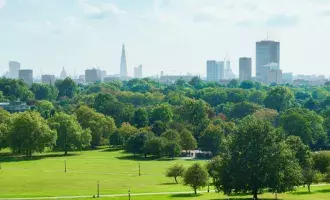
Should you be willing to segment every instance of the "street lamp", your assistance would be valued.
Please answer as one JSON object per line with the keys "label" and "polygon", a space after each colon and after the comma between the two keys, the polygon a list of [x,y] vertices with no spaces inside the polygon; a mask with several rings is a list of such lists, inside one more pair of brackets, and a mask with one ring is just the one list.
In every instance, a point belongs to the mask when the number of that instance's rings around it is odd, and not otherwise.
{"label": "street lamp", "polygon": [[99,182],[100,181],[97,181],[97,197],[99,198],[100,194],[99,185],[100,187]]}
{"label": "street lamp", "polygon": [[129,200],[130,200],[130,199],[131,193],[130,195],[131,192],[129,188],[128,193]]}
{"label": "street lamp", "polygon": [[65,172],[67,172],[66,159],[64,162],[65,167],[64,165],[65,168]]}

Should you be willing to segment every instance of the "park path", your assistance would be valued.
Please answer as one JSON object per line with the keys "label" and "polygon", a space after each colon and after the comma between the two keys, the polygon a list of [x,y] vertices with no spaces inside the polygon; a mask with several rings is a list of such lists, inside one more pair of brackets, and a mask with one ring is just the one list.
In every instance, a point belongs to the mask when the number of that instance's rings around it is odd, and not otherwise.
{"label": "park path", "polygon": [[[47,197],[29,197],[23,198],[25,197],[19,198],[0,198],[0,200],[44,200],[63,199],[69,199],[88,198],[93,198],[93,195],[82,195],[80,196],[65,196]],[[162,195],[166,195],[185,194],[192,194],[194,193],[190,191],[186,191],[184,192],[164,192],[146,193],[132,193],[129,195],[134,196],[145,196]],[[128,194],[114,194],[104,195],[100,194],[100,197],[109,197],[107,198],[113,197],[117,197],[128,196]],[[199,193],[207,193],[207,191],[199,191]],[[215,192],[214,190],[212,191],[210,189],[210,192]],[[96,195],[95,196],[96,198]]]}
{"label": "park path", "polygon": [[[70,199],[89,198],[93,198],[93,195],[82,195],[80,196],[65,196],[45,197],[29,197],[23,198],[25,197],[17,198],[0,198],[0,200],[45,200],[64,199]],[[145,196],[162,195],[166,195],[185,194],[192,194],[194,193],[190,191],[186,191],[184,192],[165,192],[145,193],[132,193],[129,195],[134,196]],[[104,195],[100,194],[100,197],[108,197],[106,198],[117,197],[128,196],[128,194],[112,194]],[[314,185],[310,185],[313,187],[324,186],[330,185],[328,184],[318,184]],[[207,191],[200,191],[197,193],[207,193]],[[215,192],[215,190],[210,190],[210,192]]]}

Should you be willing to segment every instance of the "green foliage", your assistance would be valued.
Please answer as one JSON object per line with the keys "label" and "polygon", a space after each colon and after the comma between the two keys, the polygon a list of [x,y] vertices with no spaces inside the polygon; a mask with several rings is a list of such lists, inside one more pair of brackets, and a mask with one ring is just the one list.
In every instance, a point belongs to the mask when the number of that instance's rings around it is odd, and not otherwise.
{"label": "green foliage", "polygon": [[207,128],[202,134],[200,139],[199,140],[199,146],[201,150],[206,151],[210,151],[213,155],[214,156],[218,155],[220,152],[225,151],[226,147],[226,140],[223,129],[219,126],[215,126],[211,124],[211,125],[207,127]]}
{"label": "green foliage", "polygon": [[93,147],[107,144],[108,142],[109,137],[113,134],[116,129],[116,127],[113,118],[109,117],[107,117],[86,106],[82,106],[75,111],[79,123],[82,127],[84,129],[90,129],[92,137],[91,146]]}
{"label": "green foliage", "polygon": [[246,81],[242,81],[240,85],[240,88],[245,89],[250,89],[255,87],[255,83],[254,82],[249,80],[244,80]]}
{"label": "green foliage", "polygon": [[31,87],[31,90],[34,94],[36,100],[45,100],[52,101],[57,99],[59,93],[58,89],[54,86],[53,85],[43,84],[33,83]]}
{"label": "green foliage", "polygon": [[324,151],[319,151],[321,152],[316,152],[313,154],[314,168],[316,170],[321,171],[319,172],[323,173],[327,172],[329,167],[330,167],[330,152]]}
{"label": "green foliage", "polygon": [[292,189],[299,184],[302,179],[301,169],[292,152],[283,139],[282,135],[272,127],[270,123],[253,117],[247,117],[240,122],[238,128],[238,133],[234,135],[229,150],[221,159],[218,159],[218,163],[212,164],[217,166],[218,170],[211,172],[212,176],[215,181],[216,188],[222,188],[226,194],[233,192],[251,192],[256,200],[258,198],[258,194],[267,188],[272,191],[280,192],[284,192]]}
{"label": "green foliage", "polygon": [[91,145],[90,144],[92,137],[89,129],[85,130],[83,130],[79,123],[74,115],[70,115],[63,113],[58,113],[51,117],[48,121],[49,125],[52,129],[57,131],[57,137],[56,144],[55,148],[58,150],[64,151],[66,156],[68,151],[77,150],[79,150],[87,147]]}
{"label": "green foliage", "polygon": [[70,78],[67,78],[63,80],[57,80],[55,83],[55,85],[58,90],[58,97],[66,97],[70,98],[74,97],[74,96],[77,92],[77,86],[74,81]]}
{"label": "green foliage", "polygon": [[0,109],[0,151],[2,148],[6,148],[8,146],[7,142],[9,133],[9,129],[11,124],[11,117],[10,113],[9,113],[1,108]]}
{"label": "green foliage", "polygon": [[42,118],[39,113],[31,111],[20,113],[14,115],[12,125],[10,129],[9,136],[9,145],[13,152],[18,153],[23,153],[27,156],[32,156],[32,152],[43,152],[46,147],[53,147],[55,144],[57,138],[56,131],[51,130],[48,125],[45,119]]}
{"label": "green foliage", "polygon": [[248,100],[252,102],[257,104],[262,105],[264,104],[264,101],[267,95],[268,94],[264,91],[260,90],[253,90],[249,93],[248,98]]}
{"label": "green foliage", "polygon": [[174,178],[176,183],[178,183],[177,178],[178,177],[183,177],[185,170],[186,169],[182,166],[184,165],[176,164],[167,169],[166,174],[165,172],[166,177],[172,177]]}
{"label": "green foliage", "polygon": [[227,98],[227,92],[226,94],[225,90],[221,89],[207,88],[203,88],[205,89],[200,90],[201,95],[200,93],[201,98],[212,106],[215,107],[220,104],[225,102]]}
{"label": "green foliage", "polygon": [[252,103],[244,101],[239,103],[233,105],[233,106],[230,111],[229,116],[231,118],[239,118],[239,119],[243,118],[248,115],[250,115],[254,113],[262,107],[257,104]]}
{"label": "green foliage", "polygon": [[159,136],[164,132],[165,132],[171,128],[169,127],[168,123],[165,123],[161,121],[155,121],[155,122],[152,126],[152,132],[153,132],[158,136]]}
{"label": "green foliage", "polygon": [[323,125],[323,118],[314,112],[306,109],[295,108],[297,109],[289,109],[283,112],[280,117],[280,124],[287,133],[288,135],[292,135],[299,136],[304,143],[312,146],[318,144],[324,144],[327,140]]}
{"label": "green foliage", "polygon": [[149,123],[149,119],[147,110],[144,108],[139,108],[135,110],[134,115],[134,120],[133,118],[134,123],[138,129],[139,128],[146,127]]}
{"label": "green foliage", "polygon": [[275,110],[264,108],[265,109],[261,109],[257,110],[254,114],[253,112],[253,116],[262,120],[266,120],[268,121],[275,126],[276,125],[278,124],[279,113]]}
{"label": "green foliage", "polygon": [[188,168],[184,174],[183,180],[184,184],[189,186],[193,189],[195,194],[197,194],[197,189],[201,188],[206,186],[208,182],[208,174],[206,170],[198,163],[194,163],[193,165]]}
{"label": "green foliage", "polygon": [[167,130],[167,131],[161,134],[161,137],[165,138],[169,141],[174,141],[179,142],[180,140],[180,135],[177,131],[173,130]]}
{"label": "green foliage", "polygon": [[55,109],[52,103],[46,100],[42,100],[37,102],[35,107],[36,111],[38,111],[41,115],[43,117],[46,119],[47,119],[53,115],[55,111],[53,110]]}
{"label": "green foliage", "polygon": [[4,97],[9,100],[14,101],[18,99],[22,100],[20,101],[25,101],[32,100],[34,97],[33,93],[30,91],[28,85],[26,84],[21,80],[17,80],[4,78],[0,78],[0,91],[2,91]]}
{"label": "green foliage", "polygon": [[124,147],[126,151],[134,154],[134,155],[138,154],[142,154],[144,149],[144,147],[148,140],[154,137],[154,135],[152,132],[146,131],[141,131],[129,137]]}
{"label": "green foliage", "polygon": [[143,152],[146,156],[148,154],[152,155],[156,155],[157,157],[161,157],[164,152],[165,147],[167,142],[165,138],[159,137],[153,137],[149,139],[145,142],[145,143],[143,147]]}
{"label": "green foliage", "polygon": [[266,97],[264,102],[266,107],[272,109],[279,111],[282,111],[290,108],[293,107],[294,103],[294,97],[293,92],[288,88],[279,86],[269,91],[267,97]]}
{"label": "green foliage", "polygon": [[173,112],[171,108],[168,104],[163,104],[159,105],[152,110],[150,119],[153,124],[156,121],[161,121],[165,123],[170,122],[173,118]]}
{"label": "green foliage", "polygon": [[180,132],[180,144],[182,148],[183,149],[187,151],[188,150],[195,150],[197,147],[197,142],[192,133],[192,132],[186,129],[185,129]]}
{"label": "green foliage", "polygon": [[175,158],[173,157],[179,156],[181,153],[181,149],[182,149],[178,141],[170,141],[166,144],[165,149],[165,151],[167,155],[173,159]]}

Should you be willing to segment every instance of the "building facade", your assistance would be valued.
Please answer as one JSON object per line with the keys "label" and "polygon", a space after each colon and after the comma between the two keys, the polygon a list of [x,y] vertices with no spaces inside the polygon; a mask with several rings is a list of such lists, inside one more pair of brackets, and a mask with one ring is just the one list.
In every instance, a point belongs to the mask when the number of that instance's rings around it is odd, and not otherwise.
{"label": "building facade", "polygon": [[102,71],[98,69],[92,68],[94,69],[89,69],[85,70],[85,82],[86,84],[93,83],[102,82]]}
{"label": "building facade", "polygon": [[273,84],[271,83],[281,84],[282,82],[282,70],[280,70],[277,63],[270,63],[265,65],[260,68],[260,76],[258,80],[263,83],[266,84]]}
{"label": "building facade", "polygon": [[68,75],[64,67],[63,67],[61,72],[60,75],[60,79],[62,79],[62,80],[67,78],[68,76]]}
{"label": "building facade", "polygon": [[223,61],[209,60],[207,62],[207,81],[212,81],[219,82],[219,81],[224,79],[224,63]]}
{"label": "building facade", "polygon": [[19,72],[21,65],[19,62],[15,61],[9,61],[9,78],[16,79],[20,78],[19,77]]}
{"label": "building facade", "polygon": [[140,66],[134,68],[134,78],[142,78],[142,65],[138,65]]}
{"label": "building facade", "polygon": [[42,83],[45,84],[50,84],[50,85],[54,84],[56,80],[55,75],[49,75],[45,74],[47,75],[42,75]]}
{"label": "building facade", "polygon": [[125,46],[123,43],[122,48],[121,60],[120,69],[120,77],[127,77],[127,70],[126,55]]}
{"label": "building facade", "polygon": [[280,42],[266,40],[262,41],[256,42],[256,76],[257,78],[261,76],[261,71],[263,66],[268,64],[271,63],[277,63],[278,65],[278,69],[280,69]]}
{"label": "building facade", "polygon": [[239,58],[239,77],[240,81],[251,80],[252,78],[252,59],[247,57],[241,57],[243,58]]}
{"label": "building facade", "polygon": [[293,73],[282,73],[282,84],[293,84]]}
{"label": "building facade", "polygon": [[32,85],[33,81],[33,70],[25,69],[23,70],[19,70],[19,79],[22,79],[26,84],[31,85]]}

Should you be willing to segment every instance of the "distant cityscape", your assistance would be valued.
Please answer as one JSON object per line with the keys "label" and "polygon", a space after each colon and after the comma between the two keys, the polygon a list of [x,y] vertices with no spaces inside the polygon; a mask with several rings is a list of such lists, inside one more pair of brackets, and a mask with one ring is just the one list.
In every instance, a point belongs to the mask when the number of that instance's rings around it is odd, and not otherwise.
{"label": "distant cityscape", "polygon": [[[203,80],[217,82],[221,84],[227,84],[233,79],[237,79],[240,81],[248,81],[246,80],[257,81],[268,85],[271,84],[282,84],[305,85],[322,85],[329,80],[323,75],[295,75],[292,73],[283,73],[280,64],[280,42],[269,40],[264,40],[256,42],[256,64],[255,69],[256,73],[253,77],[252,70],[252,57],[242,57],[238,58],[239,62],[239,73],[238,78],[233,72],[231,68],[231,61],[227,57],[222,60],[206,60],[206,77],[201,77],[198,75],[188,74],[184,75],[180,74],[168,75],[161,70],[160,75],[153,76],[148,78],[154,79],[160,82],[169,84],[181,79],[188,81],[197,76]],[[120,64],[120,74],[108,75],[106,71],[96,67],[86,69],[84,74],[71,77],[77,84],[89,84],[99,82],[109,82],[119,80],[129,80],[135,78],[144,78],[143,73],[143,64],[134,67],[134,77],[128,76],[127,69],[127,65],[125,45],[123,43]],[[43,74],[37,78],[33,76],[33,70],[29,69],[21,69],[21,63],[17,61],[9,61],[9,71],[4,74],[4,77],[15,79],[21,79],[29,85],[35,82],[37,83],[52,84],[58,79],[65,79],[69,76],[64,67],[63,67],[59,77],[53,74]]]}

